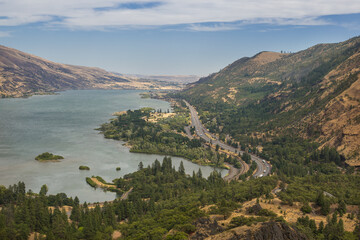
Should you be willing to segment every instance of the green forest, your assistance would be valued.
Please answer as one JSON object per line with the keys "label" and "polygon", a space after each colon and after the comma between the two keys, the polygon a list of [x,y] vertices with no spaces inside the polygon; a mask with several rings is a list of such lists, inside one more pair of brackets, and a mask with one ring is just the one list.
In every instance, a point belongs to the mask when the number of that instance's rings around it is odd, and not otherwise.
{"label": "green forest", "polygon": [[[38,194],[26,189],[23,181],[7,188],[0,186],[0,239],[27,239],[30,233],[37,232],[36,239],[111,239],[115,230],[121,233],[121,239],[186,239],[197,234],[199,222],[210,221],[208,216],[216,214],[226,219],[235,211],[243,208],[242,204],[255,198],[263,198],[270,202],[274,197],[273,191],[276,187],[281,191],[277,194],[283,205],[291,206],[296,202],[301,202],[304,216],[298,218],[297,223],[289,223],[280,215],[256,205],[247,210],[252,217],[241,216],[232,218],[228,226],[217,226],[217,232],[227,231],[241,226],[251,226],[268,222],[273,222],[287,225],[293,230],[305,235],[309,239],[357,239],[360,235],[360,226],[355,227],[354,232],[345,232],[343,220],[337,218],[346,214],[352,219],[360,219],[356,214],[347,212],[346,206],[360,206],[360,175],[353,175],[354,169],[345,166],[343,157],[335,149],[327,147],[318,150],[318,144],[290,134],[271,138],[270,140],[247,137],[246,141],[240,141],[241,149],[254,153],[271,162],[275,175],[256,179],[250,177],[257,166],[246,152],[240,157],[250,165],[250,170],[236,181],[226,182],[217,171],[212,172],[208,178],[203,178],[201,170],[186,175],[183,163],[176,170],[170,157],[166,157],[161,161],[156,160],[152,165],[146,166],[140,163],[137,171],[113,180],[113,184],[119,193],[131,192],[126,200],[117,199],[101,204],[80,203],[78,198],[69,198],[63,193],[47,195],[48,190],[45,184]],[[188,125],[188,113],[185,108],[177,107],[175,116],[161,119],[155,122],[147,121],[156,110],[148,108],[132,111],[130,110],[107,123],[103,124],[99,130],[108,138],[126,141],[132,152],[153,153],[183,157],[200,164],[222,167],[225,161],[236,165],[237,160],[205,145],[201,140],[195,139],[190,140],[184,133],[184,126]],[[319,214],[328,217],[327,221],[321,222],[318,226],[307,214],[313,212],[315,208],[319,208]],[[261,143],[263,147],[262,153],[251,147]],[[97,185],[88,177],[86,182],[93,187]],[[333,204],[339,205],[334,211],[330,209]],[[212,206],[206,211],[201,209],[206,206]],[[105,182],[101,177],[96,176],[100,182]],[[238,144],[230,140],[227,144]]]}
{"label": "green forest", "polygon": [[[174,168],[170,157],[165,157],[162,162],[157,160],[150,166],[144,166],[140,163],[137,171],[114,180],[115,184],[125,191],[132,187],[133,191],[127,200],[116,200],[101,205],[80,203],[78,198],[68,198],[65,194],[47,195],[47,185],[43,186],[38,194],[31,191],[26,191],[24,183],[20,182],[7,188],[0,187],[0,239],[26,239],[31,232],[37,232],[47,239],[110,239],[114,230],[119,230],[122,234],[123,239],[185,239],[196,231],[195,224],[197,220],[207,218],[209,213],[204,212],[200,207],[213,204],[210,214],[220,214],[226,218],[236,209],[241,209],[243,202],[266,195],[271,201],[271,190],[276,187],[279,178],[275,176],[264,178],[253,179],[243,182],[233,181],[229,183],[224,181],[218,172],[214,171],[207,179],[203,178],[200,170],[186,176],[182,162],[178,170]],[[304,201],[317,200],[317,193],[321,190],[331,191],[336,197],[333,201],[340,199],[344,200],[344,204],[359,204],[359,198],[360,190],[355,187],[359,182],[359,176],[323,176],[306,179],[302,178],[284,179],[288,185],[287,189],[281,197],[284,201],[291,196],[293,200]],[[344,231],[341,221],[336,220],[336,216],[343,211],[335,212],[329,222],[318,228],[306,217],[299,219],[297,223],[290,225],[317,239],[355,239],[359,231],[359,227],[352,233]],[[272,221],[285,222],[282,217],[264,209],[258,212],[252,209],[255,218],[233,218],[230,228],[243,225],[251,225],[261,222]],[[346,181],[340,191],[333,191],[337,182]],[[308,192],[308,186],[315,188],[301,199],[297,198]],[[71,207],[68,213],[61,207],[66,205]],[[333,181],[333,185],[327,186],[321,183]]]}
{"label": "green forest", "polygon": [[145,121],[155,110],[150,108],[144,108],[132,111],[128,110],[126,114],[121,115],[109,123],[103,124],[99,130],[103,133],[106,138],[126,141],[130,147],[130,151],[133,152],[159,154],[183,157],[201,165],[207,165],[219,167],[223,167],[224,157],[218,154],[210,148],[203,148],[201,140],[195,138],[191,140],[186,136],[183,135],[185,126],[189,125],[188,123],[189,113],[183,108],[179,107],[175,108],[176,116],[162,119],[157,122]]}

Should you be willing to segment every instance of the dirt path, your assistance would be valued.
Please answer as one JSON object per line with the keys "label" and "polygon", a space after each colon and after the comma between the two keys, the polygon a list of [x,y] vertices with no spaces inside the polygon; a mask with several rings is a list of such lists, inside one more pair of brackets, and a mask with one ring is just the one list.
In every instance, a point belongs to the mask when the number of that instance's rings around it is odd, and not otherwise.
{"label": "dirt path", "polygon": [[229,167],[229,171],[227,175],[223,178],[226,181],[230,181],[237,178],[235,177],[239,175],[240,175],[240,169],[235,168],[234,166],[228,163],[224,163],[225,165]]}
{"label": "dirt path", "polygon": [[191,139],[193,139],[193,137],[191,133],[190,128],[192,126],[188,126],[184,127],[184,129],[188,138]]}
{"label": "dirt path", "polygon": [[112,239],[116,240],[121,238],[122,236],[121,232],[117,230],[115,230],[112,235]]}
{"label": "dirt path", "polygon": [[102,188],[116,188],[116,186],[114,185],[109,184],[105,184],[99,181],[97,178],[93,177],[90,179],[98,186]]}

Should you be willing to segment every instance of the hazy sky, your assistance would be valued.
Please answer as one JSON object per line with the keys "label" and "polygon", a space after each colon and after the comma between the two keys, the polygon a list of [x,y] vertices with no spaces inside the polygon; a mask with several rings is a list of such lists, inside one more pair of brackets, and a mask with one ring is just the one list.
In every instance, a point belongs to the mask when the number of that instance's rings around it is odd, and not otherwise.
{"label": "hazy sky", "polygon": [[271,1],[261,0],[167,0],[153,1],[143,0],[137,1],[115,0],[0,0],[0,44],[18,49],[53,61],[70,64],[101,67],[107,70],[123,73],[154,74],[194,74],[202,76],[215,72],[243,56],[251,56],[261,51],[299,51],[315,44],[343,41],[360,34],[360,0],[275,0]]}

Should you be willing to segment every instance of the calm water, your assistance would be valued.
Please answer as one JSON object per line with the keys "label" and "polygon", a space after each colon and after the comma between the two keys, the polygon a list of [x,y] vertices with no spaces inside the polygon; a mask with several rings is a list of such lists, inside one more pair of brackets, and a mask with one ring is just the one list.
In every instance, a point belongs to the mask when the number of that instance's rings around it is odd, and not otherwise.
{"label": "calm water", "polygon": [[[162,160],[163,156],[130,153],[127,147],[122,146],[122,142],[106,139],[94,129],[110,119],[113,112],[144,107],[151,107],[164,110],[171,109],[168,102],[151,99],[141,99],[138,91],[116,90],[83,90],[62,92],[58,95],[44,96],[36,96],[26,99],[0,99],[0,185],[8,185],[24,181],[28,189],[38,192],[43,184],[48,184],[50,194],[63,192],[70,196],[78,196],[81,201],[94,202],[115,199],[115,194],[110,192],[106,193],[99,189],[95,190],[86,184],[85,180],[86,176],[99,175],[109,182],[113,179],[135,171],[140,161],[146,166],[156,159]],[[46,151],[66,157],[60,162],[41,163],[34,160],[35,156]],[[198,170],[199,166],[184,160],[184,164],[187,174]],[[201,166],[202,174],[207,177],[214,168]],[[90,167],[91,171],[78,171],[79,165],[86,165]],[[178,166],[182,159],[173,157],[173,164]],[[117,172],[115,167],[121,167],[121,171]],[[227,174],[224,169],[221,174]]]}

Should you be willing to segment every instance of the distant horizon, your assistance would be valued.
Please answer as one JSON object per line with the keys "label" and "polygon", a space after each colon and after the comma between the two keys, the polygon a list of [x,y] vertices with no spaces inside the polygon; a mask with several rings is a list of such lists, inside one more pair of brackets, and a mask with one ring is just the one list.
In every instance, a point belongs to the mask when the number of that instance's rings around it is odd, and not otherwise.
{"label": "distant horizon", "polygon": [[253,56],[261,51],[288,52],[297,52],[317,44],[341,42],[360,35],[360,2],[356,0],[345,0],[341,2],[334,0],[316,0],[305,2],[299,0],[289,1],[282,0],[270,2],[266,0],[260,0],[255,3],[247,0],[237,1],[226,0],[222,1],[185,0],[180,2],[172,0],[162,0],[158,1],[144,0],[133,2],[122,0],[90,1],[91,0],[77,1],[64,0],[59,2],[51,2],[40,0],[32,3],[22,0],[3,1],[0,11],[0,44],[59,63],[102,68],[108,71],[124,74],[159,75],[194,75],[202,77],[218,71],[240,58]]}
{"label": "distant horizon", "polygon": [[274,52],[281,53],[282,51],[285,53],[295,53],[301,51],[318,44],[328,44],[342,42],[356,37],[360,37],[360,35],[356,35],[340,41],[334,42],[320,42],[307,47],[303,49],[300,49],[296,51],[289,51],[283,50],[277,51],[263,50],[253,54],[254,55],[248,56],[241,56],[231,62],[228,63],[219,69],[212,72],[206,73],[205,75],[189,73],[188,74],[184,73],[177,73],[173,74],[169,73],[135,73],[119,72],[115,70],[108,69],[105,67],[98,66],[94,66],[82,64],[74,64],[65,62],[61,62],[50,59],[30,52],[27,52],[17,48],[4,45],[4,44],[0,43],[0,45],[18,50],[47,60],[53,62],[67,65],[71,65],[87,67],[91,67],[104,69],[106,71],[122,75],[138,77],[141,76],[151,77],[162,76],[162,77],[167,76],[188,77],[195,77],[200,78],[208,76],[221,70],[234,62],[244,57],[250,57],[250,58],[262,52]]}
{"label": "distant horizon", "polygon": [[353,35],[355,36],[345,38],[341,40],[329,42],[321,42],[315,43],[300,49],[272,51],[273,50],[261,50],[252,54],[240,56],[231,60],[223,65],[218,67],[216,70],[214,67],[213,71],[203,73],[189,72],[165,72],[167,71],[161,72],[126,72],[117,70],[110,67],[105,66],[101,64],[97,65],[86,64],[84,60],[83,64],[80,62],[74,63],[69,60],[69,62],[60,61],[56,60],[58,58],[52,58],[45,56],[40,55],[42,51],[38,54],[27,50],[20,49],[15,46],[10,46],[3,44],[5,43],[0,43],[2,45],[6,47],[13,48],[20,51],[40,57],[50,61],[62,64],[71,65],[100,68],[106,70],[106,71],[124,75],[130,75],[137,76],[135,75],[152,76],[192,76],[200,78],[205,77],[213,73],[215,73],[221,70],[227,66],[240,59],[244,57],[252,57],[262,52],[276,52],[280,53],[283,51],[286,53],[295,53],[301,51],[318,44],[328,44],[341,42],[346,41],[350,39],[355,37],[359,37],[360,35]]}

